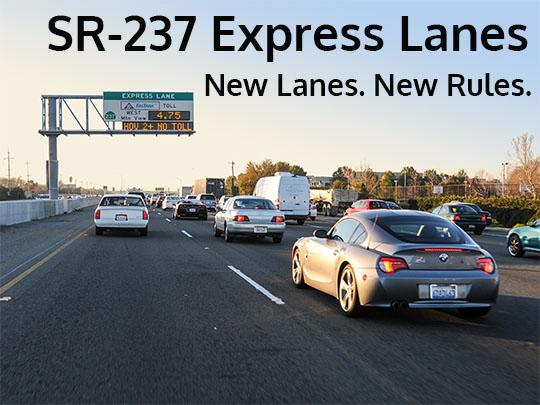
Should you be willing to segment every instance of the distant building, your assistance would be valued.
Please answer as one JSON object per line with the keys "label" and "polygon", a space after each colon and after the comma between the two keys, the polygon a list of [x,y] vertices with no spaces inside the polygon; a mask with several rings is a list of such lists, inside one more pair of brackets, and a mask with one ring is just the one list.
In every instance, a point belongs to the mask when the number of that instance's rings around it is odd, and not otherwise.
{"label": "distant building", "polygon": [[332,179],[334,179],[330,176],[307,176],[309,181],[310,187],[310,188],[319,189],[323,189],[330,188],[332,183]]}

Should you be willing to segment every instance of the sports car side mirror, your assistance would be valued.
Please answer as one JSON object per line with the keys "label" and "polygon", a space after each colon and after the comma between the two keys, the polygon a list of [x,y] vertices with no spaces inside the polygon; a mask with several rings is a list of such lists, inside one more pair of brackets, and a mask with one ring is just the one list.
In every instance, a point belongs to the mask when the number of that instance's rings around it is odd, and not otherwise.
{"label": "sports car side mirror", "polygon": [[313,236],[317,238],[324,238],[324,239],[328,238],[327,231],[323,229],[318,229],[313,232]]}

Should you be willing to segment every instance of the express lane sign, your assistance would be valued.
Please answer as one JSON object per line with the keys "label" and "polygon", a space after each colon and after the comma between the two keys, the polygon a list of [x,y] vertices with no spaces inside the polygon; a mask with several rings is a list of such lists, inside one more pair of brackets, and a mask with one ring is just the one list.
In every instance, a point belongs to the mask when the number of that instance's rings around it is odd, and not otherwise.
{"label": "express lane sign", "polygon": [[[106,121],[129,122],[133,123],[154,122],[163,122],[168,124],[161,125],[168,130],[177,130],[171,128],[187,128],[184,130],[193,130],[193,92],[160,92],[110,91],[103,93],[103,116]],[[147,130],[152,130],[149,125]],[[135,125],[138,129],[139,125]]]}

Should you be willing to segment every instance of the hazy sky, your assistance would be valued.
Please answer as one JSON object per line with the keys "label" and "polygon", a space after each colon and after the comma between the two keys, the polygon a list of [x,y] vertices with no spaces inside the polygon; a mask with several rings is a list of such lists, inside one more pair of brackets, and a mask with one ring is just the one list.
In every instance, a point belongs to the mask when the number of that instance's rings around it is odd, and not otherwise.
{"label": "hazy sky", "polygon": [[[540,48],[539,44],[540,2],[492,1],[409,2],[313,1],[192,1],[12,1],[0,0],[0,38],[2,83],[0,152],[3,159],[9,149],[13,157],[12,176],[26,176],[26,161],[30,162],[30,177],[44,183],[47,141],[36,132],[41,126],[41,94],[100,94],[104,91],[122,90],[193,91],[195,95],[196,134],[190,138],[142,136],[64,137],[59,138],[60,173],[64,183],[71,176],[81,183],[100,185],[150,188],[161,186],[174,188],[200,177],[226,177],[230,172],[230,161],[234,159],[240,172],[249,160],[259,161],[266,158],[300,164],[312,175],[329,175],[340,165],[359,167],[364,161],[377,171],[397,170],[411,164],[421,171],[430,168],[452,173],[463,167],[471,174],[483,169],[498,177],[502,161],[506,160],[512,137],[528,131],[540,138]],[[212,49],[212,23],[214,15],[235,15],[237,24],[310,24],[314,26],[326,23],[339,27],[346,24],[383,24],[384,48],[377,52],[321,52],[309,44],[303,52],[288,51],[277,55],[275,63],[267,63],[263,52],[214,53]],[[123,52],[123,44],[105,41],[106,53],[94,50],[57,52],[47,50],[50,42],[61,42],[47,31],[49,18],[58,15],[98,15],[105,21],[105,33],[120,33],[127,38],[134,30],[134,25],[126,25],[124,18],[129,15],[197,15],[197,21],[187,52],[177,52],[178,35],[174,36],[173,48],[164,52]],[[474,24],[479,30],[488,24],[500,24],[504,29],[513,24],[526,24],[527,49],[522,52],[442,52],[401,53],[400,48],[401,15],[410,16],[411,37],[421,40],[427,36],[426,25]],[[444,91],[433,97],[373,97],[373,74],[394,74],[400,78],[439,78],[443,90],[447,73],[460,73],[480,79],[488,71],[496,78],[523,79],[532,97],[447,97]],[[284,73],[287,84],[298,78],[356,78],[367,93],[365,97],[275,97],[277,73]],[[235,78],[269,78],[269,93],[264,97],[204,97],[204,73]],[[141,41],[147,44],[152,40],[150,24]],[[6,161],[2,160],[1,175],[7,175]],[[238,33],[232,43],[239,44],[243,37]]]}

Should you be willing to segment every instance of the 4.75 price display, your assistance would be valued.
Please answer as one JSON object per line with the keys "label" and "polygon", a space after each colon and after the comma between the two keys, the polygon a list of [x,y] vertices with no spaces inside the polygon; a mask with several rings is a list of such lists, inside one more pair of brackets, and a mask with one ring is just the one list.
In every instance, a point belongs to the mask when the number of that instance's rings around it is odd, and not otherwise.
{"label": "4.75 price display", "polygon": [[191,121],[191,115],[190,111],[163,111],[150,110],[148,113],[148,120],[151,121]]}

